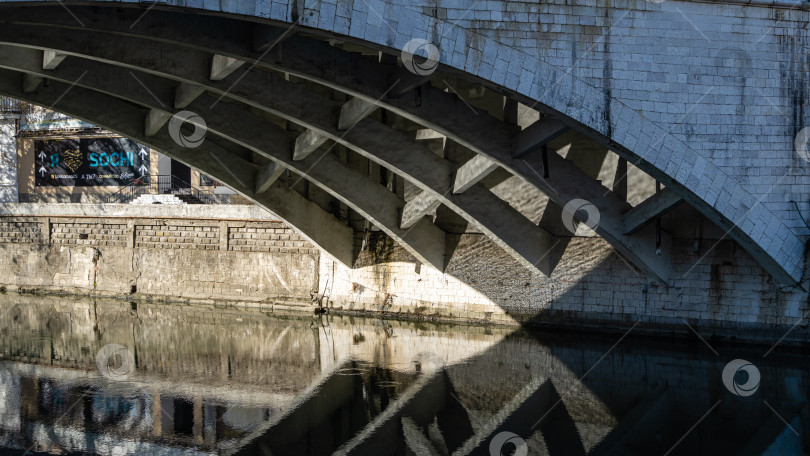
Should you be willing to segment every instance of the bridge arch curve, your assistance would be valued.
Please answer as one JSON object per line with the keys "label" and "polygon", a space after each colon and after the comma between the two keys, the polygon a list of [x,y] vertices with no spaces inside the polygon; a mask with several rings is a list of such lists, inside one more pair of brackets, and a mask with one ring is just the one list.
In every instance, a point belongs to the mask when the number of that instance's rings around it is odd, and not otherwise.
{"label": "bridge arch curve", "polygon": [[[388,4],[381,16],[378,35],[336,19],[328,21],[329,4],[296,10],[282,1],[262,10],[263,2],[232,12],[224,2],[213,10],[226,16],[198,15],[200,9],[160,7],[116,10],[66,5],[82,13],[78,16],[57,3],[33,8],[3,2],[0,67],[25,74],[29,85],[44,78],[60,81],[67,93],[60,99],[54,87],[14,85],[16,74],[5,73],[2,92],[41,104],[56,103],[64,111],[145,142],[215,176],[266,205],[339,260],[350,263],[350,232],[343,226],[335,237],[321,234],[312,220],[328,220],[328,213],[307,201],[297,201],[310,209],[308,217],[278,200],[297,197],[273,184],[273,201],[257,191],[256,179],[280,166],[307,178],[375,224],[424,262],[440,268],[445,262],[443,233],[424,218],[405,228],[401,214],[417,207],[366,182],[358,189],[343,180],[358,173],[326,157],[332,171],[318,173],[318,161],[288,153],[331,140],[409,179],[422,191],[421,205],[444,204],[478,227],[523,264],[548,273],[547,253],[555,238],[526,220],[473,182],[458,192],[453,188],[465,166],[457,170],[413,140],[366,117],[377,107],[437,132],[477,154],[465,164],[474,177],[496,164],[527,181],[561,206],[579,196],[595,204],[603,217],[597,231],[622,255],[650,276],[669,282],[668,252],[657,247],[651,227],[625,234],[621,217],[633,208],[552,152],[549,163],[540,163],[537,154],[524,154],[565,129],[575,130],[599,141],[658,180],[726,231],[782,283],[795,283],[801,279],[803,247],[800,239],[751,194],[710,160],[620,101],[556,68],[519,50],[406,7]],[[426,84],[430,78],[408,73],[389,58],[377,62],[337,48],[328,41],[341,39],[396,56],[408,40],[421,34],[436,42],[443,70],[482,85],[542,112],[541,120],[522,130],[505,119],[467,106],[463,98]],[[253,182],[239,184],[220,163],[200,163],[200,156],[177,150],[170,142],[149,140],[172,113],[191,104],[210,121],[213,132],[242,150],[242,175],[250,175]],[[228,121],[228,114],[246,121],[255,130],[261,126],[256,109],[304,127],[300,135],[269,129],[256,136]],[[290,78],[303,78],[349,96],[348,101],[330,104],[328,94],[299,87]],[[47,69],[38,58],[43,48],[83,59],[74,66],[69,59]],[[120,106],[120,115],[129,123],[111,125],[97,108],[84,106],[89,98],[104,106]],[[720,205],[705,181],[720,181],[738,204]],[[565,172],[566,179],[555,180],[542,174],[544,166]],[[219,77],[215,68],[226,72],[229,64],[252,69]],[[211,156],[234,163],[234,154],[212,149]],[[270,160],[259,167],[247,156],[249,151]],[[149,109],[146,120],[136,118],[137,110]],[[146,133],[140,135],[134,127],[146,122]],[[92,75],[80,72],[86,66],[96,65]],[[125,103],[137,103],[140,107],[129,111]],[[397,23],[396,33],[384,26]],[[373,201],[363,199],[363,194],[375,195]],[[261,86],[274,88],[263,95]],[[136,84],[150,88],[144,93]]]}

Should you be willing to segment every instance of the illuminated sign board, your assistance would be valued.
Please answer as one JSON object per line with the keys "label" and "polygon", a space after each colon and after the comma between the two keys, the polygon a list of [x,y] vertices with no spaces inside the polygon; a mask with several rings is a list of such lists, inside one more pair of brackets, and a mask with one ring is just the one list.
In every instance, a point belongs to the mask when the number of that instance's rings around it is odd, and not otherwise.
{"label": "illuminated sign board", "polygon": [[125,138],[83,138],[79,139],[34,140],[35,158],[35,186],[125,186],[144,176],[148,176],[150,168],[149,149]]}

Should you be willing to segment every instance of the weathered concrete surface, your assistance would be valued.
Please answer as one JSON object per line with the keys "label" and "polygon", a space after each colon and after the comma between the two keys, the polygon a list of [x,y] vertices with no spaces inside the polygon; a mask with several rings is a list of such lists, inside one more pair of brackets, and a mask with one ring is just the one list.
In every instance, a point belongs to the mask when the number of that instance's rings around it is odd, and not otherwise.
{"label": "weathered concrete surface", "polygon": [[219,219],[158,218],[153,216],[118,218],[100,218],[67,216],[43,217],[0,217],[0,253],[3,265],[0,281],[8,288],[37,289],[83,293],[89,291],[117,295],[133,295],[137,293],[164,299],[222,300],[265,303],[283,302],[292,305],[309,305],[310,295],[316,291],[319,251],[279,221],[247,221]]}
{"label": "weathered concrete surface", "polygon": [[18,120],[16,115],[0,115],[0,203],[16,203],[19,199],[19,195],[17,183],[17,168],[18,164],[17,155],[17,140],[15,135],[16,127]]}
{"label": "weathered concrete surface", "polygon": [[[372,233],[352,270],[318,251],[280,222],[232,219],[235,213],[220,212],[229,219],[156,218],[152,207],[140,208],[139,218],[67,216],[67,205],[51,209],[60,215],[44,216],[0,217],[0,283],[8,289],[55,291],[162,299],[228,303],[232,305],[272,309],[291,305],[308,312],[319,306],[336,311],[396,315],[424,319],[441,319],[512,324],[521,321],[606,331],[623,330],[634,320],[646,322],[650,332],[687,332],[686,320],[700,331],[761,341],[801,320],[808,298],[806,293],[780,287],[732,240],[706,242],[695,252],[695,239],[677,238],[673,241],[673,270],[680,279],[672,286],[654,285],[613,252],[608,243],[597,237],[571,237],[550,278],[524,269],[482,234],[463,234],[457,239],[453,258],[445,272],[423,265],[381,233]],[[789,340],[805,340],[807,332],[796,327]],[[667,217],[683,217],[676,210]]]}
{"label": "weathered concrete surface", "polygon": [[[808,300],[807,293],[786,289],[774,283],[749,255],[729,240],[721,241],[709,253],[705,244],[696,254],[693,239],[673,239],[673,271],[679,279],[671,286],[652,285],[614,252],[604,240],[596,237],[572,238],[550,278],[522,269],[482,235],[468,234],[461,237],[452,260],[444,273],[417,264],[390,241],[370,242],[369,252],[363,252],[355,269],[348,269],[327,261],[321,261],[319,293],[323,306],[344,311],[364,311],[437,318],[444,316],[475,320],[482,312],[489,321],[507,321],[512,318],[544,325],[598,331],[627,330],[636,320],[644,323],[634,330],[652,335],[691,334],[684,320],[703,334],[772,343],[803,317]],[[789,334],[797,340],[810,340],[802,329],[802,334]]]}
{"label": "weathered concrete surface", "polygon": [[626,234],[634,232],[657,217],[671,209],[682,201],[680,197],[672,191],[665,189],[641,203],[629,211],[622,215],[623,232]]}
{"label": "weathered concrete surface", "polygon": [[[7,265],[0,272],[0,284],[12,289],[81,293],[89,291],[104,295],[153,297],[157,299],[226,302],[254,307],[303,306],[304,310],[314,310],[313,297],[324,296],[319,291],[318,275],[328,267],[337,267],[330,257],[321,253],[266,211],[250,206],[217,206],[197,205],[185,207],[179,212],[165,206],[20,204],[0,206],[0,260]],[[497,305],[456,280],[446,293],[433,289],[426,290],[441,318],[514,322]],[[411,303],[393,309],[389,305],[386,310],[426,317],[430,316]],[[459,289],[465,289],[469,305],[462,314],[454,312]],[[369,303],[367,310],[372,311],[378,303],[374,295]],[[353,291],[346,296],[347,301],[354,301]],[[335,287],[326,282],[327,293]]]}

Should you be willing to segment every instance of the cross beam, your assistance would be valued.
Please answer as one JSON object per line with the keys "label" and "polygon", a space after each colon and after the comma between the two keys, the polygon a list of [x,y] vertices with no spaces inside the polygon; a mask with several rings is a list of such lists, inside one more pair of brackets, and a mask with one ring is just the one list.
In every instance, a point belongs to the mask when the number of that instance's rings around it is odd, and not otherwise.
{"label": "cross beam", "polygon": [[672,209],[684,200],[676,193],[669,189],[665,189],[660,192],[655,194],[637,205],[622,215],[623,233],[626,235],[631,234],[639,230],[652,220]]}
{"label": "cross beam", "polygon": [[[207,76],[196,73],[201,66],[195,59],[208,59],[207,54],[178,48],[166,43],[121,39],[101,47],[87,45],[102,39],[95,33],[83,30],[71,30],[69,42],[58,43],[59,48],[70,48],[71,52],[122,65],[133,70],[142,66],[145,71],[182,82],[201,85],[214,92],[254,106],[328,135],[332,139],[358,153],[381,164],[411,180],[423,189],[438,196],[441,202],[477,226],[498,245],[527,267],[549,274],[548,252],[554,243],[552,236],[532,223],[513,208],[484,188],[471,189],[461,195],[446,194],[451,165],[414,140],[374,121],[362,120],[353,128],[342,133],[337,131],[331,110],[324,107],[325,102],[313,103],[318,97],[300,84],[292,84],[276,74],[257,72],[246,73],[236,86],[221,82],[209,81]],[[16,40],[30,43],[43,40],[26,28],[16,35]],[[229,103],[218,103],[216,111],[220,111]],[[397,234],[393,229],[388,235],[399,241]],[[162,55],[161,59],[153,59],[153,55]],[[430,261],[434,266],[442,263]],[[419,255],[420,260],[424,260],[425,255]]]}

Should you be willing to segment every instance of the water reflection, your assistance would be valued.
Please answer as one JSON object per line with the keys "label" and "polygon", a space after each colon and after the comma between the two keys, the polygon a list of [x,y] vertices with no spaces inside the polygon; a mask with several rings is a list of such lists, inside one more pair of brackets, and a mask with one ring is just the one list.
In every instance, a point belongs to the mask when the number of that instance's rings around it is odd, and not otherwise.
{"label": "water reflection", "polygon": [[[0,295],[0,446],[3,454],[131,454],[182,455],[459,454],[643,455],[686,454],[803,454],[808,446],[807,370],[804,356],[777,349],[764,358],[765,348],[714,347],[719,355],[698,341],[676,345],[627,338],[550,334],[519,330],[319,316],[266,314],[209,307],[43,297]],[[748,397],[723,383],[722,369],[733,359],[749,359],[762,380],[755,385],[749,366],[727,378],[755,392]]]}

